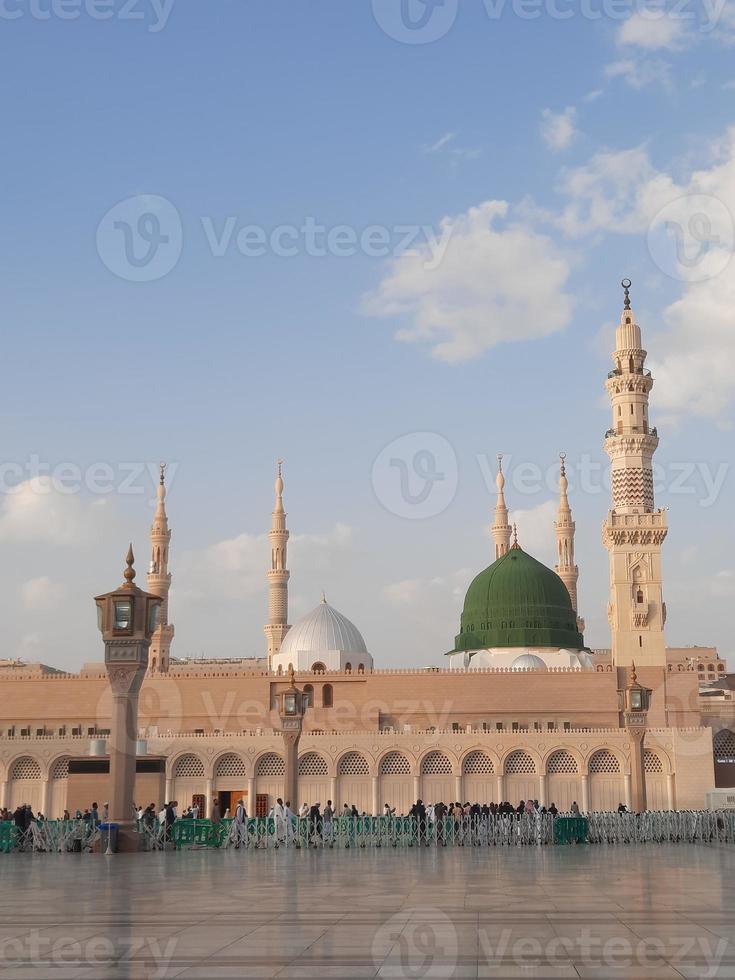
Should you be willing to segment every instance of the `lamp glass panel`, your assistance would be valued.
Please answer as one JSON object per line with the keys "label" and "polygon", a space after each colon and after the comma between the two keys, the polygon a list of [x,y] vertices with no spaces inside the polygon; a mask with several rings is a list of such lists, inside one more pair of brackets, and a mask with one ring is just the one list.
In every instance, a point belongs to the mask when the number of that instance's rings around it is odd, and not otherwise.
{"label": "lamp glass panel", "polygon": [[114,625],[116,630],[126,630],[132,628],[132,603],[128,600],[116,601],[114,604],[115,617],[114,615]]}

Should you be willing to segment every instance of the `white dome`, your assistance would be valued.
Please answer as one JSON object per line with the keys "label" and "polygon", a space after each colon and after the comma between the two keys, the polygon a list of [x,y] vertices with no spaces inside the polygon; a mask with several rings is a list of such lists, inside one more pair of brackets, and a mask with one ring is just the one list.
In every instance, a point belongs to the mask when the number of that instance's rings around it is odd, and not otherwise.
{"label": "white dome", "polygon": [[301,619],[286,634],[277,656],[280,662],[292,662],[296,665],[299,654],[325,654],[330,651],[366,657],[368,653],[364,639],[353,623],[323,600],[316,608]]}
{"label": "white dome", "polygon": [[546,664],[539,656],[528,653],[518,657],[513,661],[511,669],[516,670],[541,669],[547,669]]}

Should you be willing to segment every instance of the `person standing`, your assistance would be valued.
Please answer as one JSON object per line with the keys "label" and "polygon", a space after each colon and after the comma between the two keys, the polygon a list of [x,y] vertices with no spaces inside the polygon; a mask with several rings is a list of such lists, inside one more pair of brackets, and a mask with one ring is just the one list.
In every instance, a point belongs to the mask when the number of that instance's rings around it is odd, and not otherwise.
{"label": "person standing", "polygon": [[212,802],[211,817],[211,821],[214,826],[218,825],[221,820],[221,813],[219,801],[217,798],[214,798]]}
{"label": "person standing", "polygon": [[237,804],[234,823],[235,827],[235,846],[238,850],[243,842],[247,848],[247,814],[243,799],[239,799]]}
{"label": "person standing", "polygon": [[331,800],[328,800],[323,812],[323,832],[324,840],[330,847],[333,847],[333,827],[334,811]]}
{"label": "person standing", "polygon": [[274,827],[276,838],[276,846],[278,846],[286,841],[287,831],[287,823],[286,812],[282,798],[278,797],[272,811],[272,815],[274,820]]}

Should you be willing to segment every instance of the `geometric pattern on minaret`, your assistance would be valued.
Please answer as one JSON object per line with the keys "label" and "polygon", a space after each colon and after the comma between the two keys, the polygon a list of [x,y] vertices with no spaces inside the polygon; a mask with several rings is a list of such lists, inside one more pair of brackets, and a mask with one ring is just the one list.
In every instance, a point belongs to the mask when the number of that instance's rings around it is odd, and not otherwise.
{"label": "geometric pattern on minaret", "polygon": [[512,529],[509,523],[508,512],[505,499],[504,490],[506,481],[503,471],[503,454],[498,454],[498,473],[496,478],[497,494],[497,499],[494,517],[494,522],[491,528],[491,532],[495,547],[495,561],[507,554],[510,548]]}
{"label": "geometric pattern on minaret", "polygon": [[646,665],[666,666],[665,628],[666,608],[663,599],[661,550],[668,531],[666,513],[654,506],[653,457],[659,443],[657,430],[649,423],[649,397],[655,381],[645,367],[647,352],[643,349],[642,336],[630,303],[630,280],[624,280],[625,304],[616,336],[616,349],[613,355],[614,368],[605,384],[612,404],[613,426],[606,434],[605,449],[611,461],[612,506],[603,527],[603,541],[608,551],[611,593],[608,614],[611,629],[613,661],[617,666]]}
{"label": "geometric pattern on minaret", "polygon": [[269,668],[271,667],[272,659],[279,651],[284,638],[290,627],[288,623],[288,583],[290,576],[287,566],[287,545],[289,534],[286,525],[286,515],[283,502],[284,481],[282,475],[282,461],[278,461],[275,485],[275,505],[272,517],[272,525],[269,535],[271,550],[271,567],[267,574],[269,589],[269,618],[264,630],[267,641]]}
{"label": "geometric pattern on minaret", "polygon": [[157,505],[150,534],[151,546],[151,556],[147,578],[149,591],[163,600],[158,612],[158,624],[151,640],[149,655],[149,672],[167,673],[170,665],[170,651],[174,633],[174,627],[169,621],[169,593],[172,577],[168,569],[171,532],[169,527],[165,505],[166,494],[165,477],[166,465],[162,463],[157,491]]}

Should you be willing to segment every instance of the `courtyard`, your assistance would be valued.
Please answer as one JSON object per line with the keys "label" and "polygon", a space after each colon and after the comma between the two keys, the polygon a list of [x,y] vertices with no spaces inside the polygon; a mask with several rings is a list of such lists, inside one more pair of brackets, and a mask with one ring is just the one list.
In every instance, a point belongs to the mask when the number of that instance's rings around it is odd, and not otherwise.
{"label": "courtyard", "polygon": [[249,977],[326,977],[435,978],[454,977],[735,977],[735,854],[728,846],[637,845],[625,847],[588,846],[390,851],[386,850],[145,853],[115,856],[15,854],[0,857],[0,912],[1,976],[8,980],[45,978],[179,978],[190,980]]}

